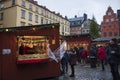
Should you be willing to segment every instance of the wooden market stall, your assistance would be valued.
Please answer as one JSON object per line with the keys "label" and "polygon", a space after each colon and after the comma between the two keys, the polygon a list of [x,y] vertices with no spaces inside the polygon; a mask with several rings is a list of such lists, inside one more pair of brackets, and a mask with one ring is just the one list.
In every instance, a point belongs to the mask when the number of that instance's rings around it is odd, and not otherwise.
{"label": "wooden market stall", "polygon": [[67,42],[67,47],[68,49],[76,47],[78,48],[81,47],[85,48],[87,51],[90,49],[91,41],[91,36],[88,34],[82,34],[78,35],[73,35],[65,36],[65,38]]}
{"label": "wooden market stall", "polygon": [[55,49],[59,47],[59,24],[49,24],[47,25],[39,25],[33,26],[19,27],[5,28],[1,28],[0,31],[0,69],[0,80],[31,80],[50,77],[55,77],[60,75],[60,68],[59,63],[56,62],[48,57],[48,44],[53,52]]}

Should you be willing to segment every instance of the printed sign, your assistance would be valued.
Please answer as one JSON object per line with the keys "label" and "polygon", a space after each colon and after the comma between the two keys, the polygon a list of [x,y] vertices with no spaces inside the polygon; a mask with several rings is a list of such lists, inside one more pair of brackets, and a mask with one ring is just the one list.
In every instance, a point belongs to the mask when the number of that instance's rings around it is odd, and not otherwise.
{"label": "printed sign", "polygon": [[7,54],[11,54],[11,49],[3,49],[2,52],[3,55]]}

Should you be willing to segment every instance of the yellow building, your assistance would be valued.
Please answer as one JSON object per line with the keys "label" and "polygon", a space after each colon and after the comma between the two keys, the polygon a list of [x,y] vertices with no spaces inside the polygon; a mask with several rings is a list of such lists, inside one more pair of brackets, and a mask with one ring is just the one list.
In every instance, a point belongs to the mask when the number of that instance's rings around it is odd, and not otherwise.
{"label": "yellow building", "polygon": [[40,6],[42,5],[37,4],[37,2],[33,0],[0,0],[0,28],[8,27],[23,26],[39,25],[44,24],[56,23],[60,23],[60,34],[63,35],[68,35],[70,32],[70,24],[67,18],[62,17],[59,13],[54,13],[56,12],[51,11],[47,8],[44,6]]}

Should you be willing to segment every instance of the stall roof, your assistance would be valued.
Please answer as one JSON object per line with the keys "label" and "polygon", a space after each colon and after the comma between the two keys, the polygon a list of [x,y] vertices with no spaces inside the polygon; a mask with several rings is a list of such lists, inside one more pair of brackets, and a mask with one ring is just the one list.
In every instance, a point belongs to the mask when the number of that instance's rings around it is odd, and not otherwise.
{"label": "stall roof", "polygon": [[90,36],[90,34],[75,34],[71,35],[67,35],[63,37],[74,37],[85,36]]}
{"label": "stall roof", "polygon": [[51,24],[47,24],[39,25],[25,26],[11,27],[4,28],[0,28],[0,32],[4,32],[9,31],[13,32],[18,31],[27,30],[31,30],[32,29],[33,31],[34,28],[39,29],[47,28],[58,27],[60,26],[59,23],[55,23]]}
{"label": "stall roof", "polygon": [[120,37],[119,35],[119,37],[115,37],[107,38],[97,38],[93,40],[93,42],[97,42],[104,41],[108,41],[112,39],[113,38],[119,39]]}

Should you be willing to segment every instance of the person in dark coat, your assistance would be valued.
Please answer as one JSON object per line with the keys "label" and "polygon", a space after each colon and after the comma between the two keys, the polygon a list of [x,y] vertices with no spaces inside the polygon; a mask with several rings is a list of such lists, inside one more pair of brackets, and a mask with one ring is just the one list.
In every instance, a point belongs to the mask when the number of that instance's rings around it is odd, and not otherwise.
{"label": "person in dark coat", "polygon": [[74,49],[73,49],[69,52],[70,58],[70,60],[69,61],[71,69],[71,73],[70,77],[74,77],[75,75],[75,70],[74,66],[75,66],[77,62],[77,58],[76,53]]}
{"label": "person in dark coat", "polygon": [[114,38],[110,40],[110,44],[107,49],[106,52],[107,52],[106,57],[107,60],[110,66],[112,75],[113,76],[113,80],[120,80],[119,72],[118,69],[118,65],[120,62],[120,49],[118,45],[117,44],[117,40],[118,39]]}
{"label": "person in dark coat", "polygon": [[22,55],[26,54],[26,49],[24,41],[22,44],[21,42],[21,46],[19,48],[19,54]]}
{"label": "person in dark coat", "polygon": [[68,66],[69,58],[68,49],[64,54],[61,60],[62,72],[62,74],[64,74],[68,72]]}
{"label": "person in dark coat", "polygon": [[91,68],[96,68],[97,60],[97,50],[95,46],[91,46],[89,55]]}

